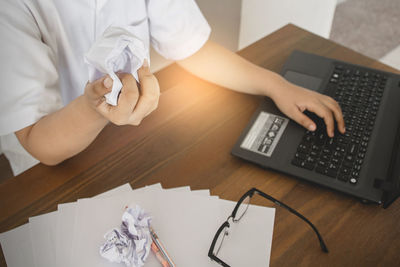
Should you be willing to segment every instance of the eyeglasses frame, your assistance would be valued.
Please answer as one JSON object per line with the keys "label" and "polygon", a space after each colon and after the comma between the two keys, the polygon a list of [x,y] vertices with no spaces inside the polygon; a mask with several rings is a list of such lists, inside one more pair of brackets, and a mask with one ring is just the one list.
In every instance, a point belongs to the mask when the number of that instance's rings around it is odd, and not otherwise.
{"label": "eyeglasses frame", "polygon": [[277,205],[286,209],[306,222],[313,230],[316,234],[320,243],[321,250],[326,253],[330,253],[322,237],[317,229],[308,219],[292,208],[288,206],[280,201],[265,193],[261,191],[256,188],[252,188],[242,195],[242,196],[237,203],[231,214],[227,219],[218,229],[214,237],[209,250],[208,255],[210,259],[216,262],[225,267],[231,267],[229,265],[217,257],[214,253],[215,246],[218,239],[223,230],[230,227],[229,219],[232,219],[233,222],[238,222],[243,216],[246,212],[247,208],[240,218],[235,219],[237,211],[244,200],[248,197],[251,199],[255,193],[269,200]]}

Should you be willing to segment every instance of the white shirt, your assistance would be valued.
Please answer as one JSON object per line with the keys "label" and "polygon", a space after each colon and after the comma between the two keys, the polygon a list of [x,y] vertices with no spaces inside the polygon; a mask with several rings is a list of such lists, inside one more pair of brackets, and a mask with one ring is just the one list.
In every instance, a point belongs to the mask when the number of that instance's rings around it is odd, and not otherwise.
{"label": "white shirt", "polygon": [[84,61],[84,55],[99,36],[110,26],[125,26],[137,37],[141,39],[147,47],[151,44],[157,52],[169,59],[178,60],[190,56],[203,46],[210,34],[210,28],[194,0],[0,0],[2,8],[0,10],[0,35],[2,39],[0,49],[0,140],[2,149],[8,159],[15,175],[39,162],[25,151],[16,139],[14,132],[36,123],[40,118],[61,108],[83,93],[88,77],[88,68]]}

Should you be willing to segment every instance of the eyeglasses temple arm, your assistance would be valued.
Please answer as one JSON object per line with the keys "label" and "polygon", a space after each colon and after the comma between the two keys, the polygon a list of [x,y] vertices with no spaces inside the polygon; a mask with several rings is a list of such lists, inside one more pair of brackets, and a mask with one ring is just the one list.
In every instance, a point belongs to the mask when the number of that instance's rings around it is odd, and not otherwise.
{"label": "eyeglasses temple arm", "polygon": [[329,251],[322,237],[316,227],[305,217],[299,213],[295,210],[285,204],[274,198],[255,188],[252,189],[259,195],[275,203],[276,204],[285,208],[303,220],[308,224],[309,224],[316,234],[319,240],[320,244],[320,246],[323,252],[328,253]]}

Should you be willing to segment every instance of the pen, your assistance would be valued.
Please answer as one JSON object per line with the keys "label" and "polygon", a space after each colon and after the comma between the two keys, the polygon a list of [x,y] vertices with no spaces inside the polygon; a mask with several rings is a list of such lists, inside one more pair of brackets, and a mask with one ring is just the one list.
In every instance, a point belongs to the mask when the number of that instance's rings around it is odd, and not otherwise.
{"label": "pen", "polygon": [[151,248],[154,253],[156,257],[159,261],[163,267],[169,267],[169,265],[155,243],[153,242],[152,241]]}
{"label": "pen", "polygon": [[[166,250],[159,239],[158,238],[157,234],[155,233],[153,228],[150,227],[150,233],[154,243],[161,253],[166,261],[169,267],[175,267],[175,265],[171,258],[168,254]],[[156,256],[164,266],[164,263],[158,257],[156,252]],[[153,250],[153,247],[152,248]]]}

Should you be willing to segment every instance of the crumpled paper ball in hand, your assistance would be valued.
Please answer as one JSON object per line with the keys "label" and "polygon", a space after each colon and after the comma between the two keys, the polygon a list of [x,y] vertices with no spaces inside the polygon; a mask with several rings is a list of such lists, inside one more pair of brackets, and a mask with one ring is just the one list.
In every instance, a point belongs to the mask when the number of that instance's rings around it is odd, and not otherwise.
{"label": "crumpled paper ball in hand", "polygon": [[145,261],[147,258],[151,248],[152,238],[151,240],[150,228],[151,216],[144,211],[140,206],[136,205],[136,208],[127,208],[122,217],[122,223],[119,229],[115,228],[105,234],[104,237],[106,241],[100,248],[100,255],[112,262],[123,263],[129,267],[138,267],[143,266]]}
{"label": "crumpled paper ball in hand", "polygon": [[108,74],[113,81],[113,84],[111,92],[105,95],[106,102],[111,105],[116,106],[118,102],[118,97],[123,85],[116,73],[121,72],[131,73],[135,78],[138,83],[139,81],[137,71],[142,66],[145,58],[150,65],[149,56],[149,51],[143,41],[135,36],[130,30],[131,27],[127,26],[126,27],[110,26],[104,32],[102,36],[98,38],[89,50],[85,55],[84,60],[88,65],[89,77],[89,82],[92,82],[100,78],[106,74]]}

